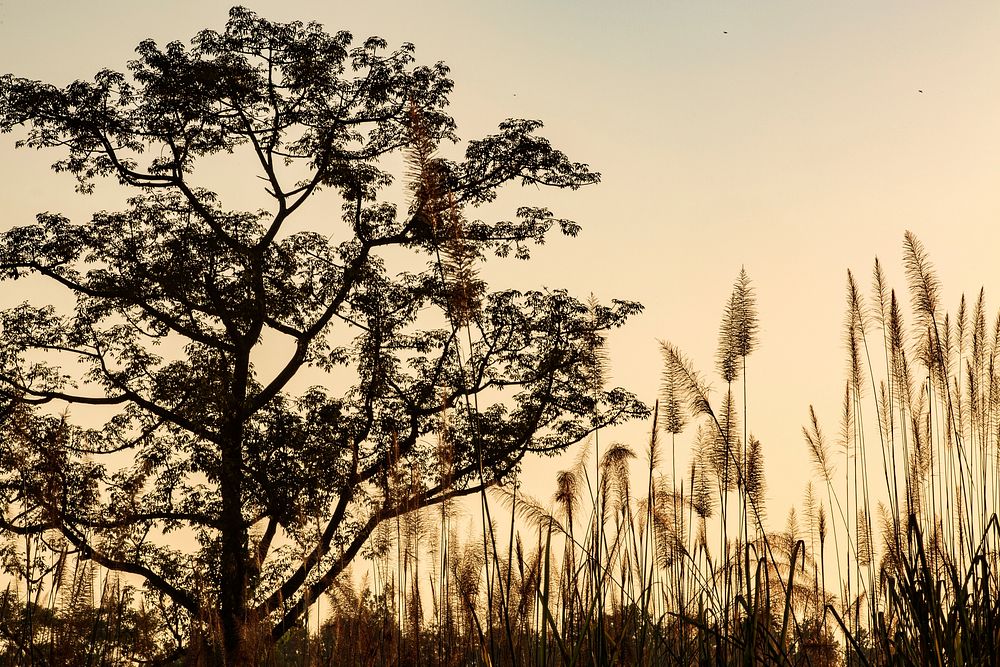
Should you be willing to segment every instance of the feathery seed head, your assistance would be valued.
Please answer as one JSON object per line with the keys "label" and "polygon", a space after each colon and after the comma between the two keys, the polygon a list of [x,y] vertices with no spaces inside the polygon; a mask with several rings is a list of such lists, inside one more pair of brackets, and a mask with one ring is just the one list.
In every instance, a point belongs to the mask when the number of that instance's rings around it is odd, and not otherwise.
{"label": "feathery seed head", "polygon": [[723,315],[723,319],[720,325],[717,361],[720,374],[727,382],[733,382],[739,375],[738,362],[750,354],[755,347],[758,328],[755,294],[748,275],[744,268],[741,268]]}

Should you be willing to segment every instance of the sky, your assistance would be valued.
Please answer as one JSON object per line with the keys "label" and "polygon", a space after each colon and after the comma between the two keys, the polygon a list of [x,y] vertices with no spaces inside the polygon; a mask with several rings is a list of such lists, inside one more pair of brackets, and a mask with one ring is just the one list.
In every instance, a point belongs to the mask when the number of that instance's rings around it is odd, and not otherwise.
{"label": "sky", "polygon": [[[873,259],[880,257],[894,286],[903,293],[902,234],[911,229],[926,246],[945,288],[945,303],[953,310],[960,296],[985,286],[991,309],[998,304],[1000,229],[1000,4],[993,2],[868,1],[823,3],[798,0],[608,2],[555,0],[368,2],[344,3],[285,0],[248,2],[247,6],[271,20],[316,20],[330,29],[385,37],[391,45],[413,41],[419,63],[447,62],[456,83],[451,109],[463,140],[483,136],[507,117],[540,118],[552,143],[603,174],[602,184],[576,192],[512,191],[500,202],[542,204],[584,226],[578,239],[553,239],[526,265],[505,264],[489,271],[495,287],[566,287],[578,295],[638,300],[647,310],[610,338],[611,381],[631,389],[651,405],[657,394],[661,364],[658,339],[676,343],[718,388],[714,364],[718,324],[734,279],[745,266],[757,293],[761,326],[759,347],[748,360],[750,428],[763,444],[773,517],[800,498],[810,469],[800,431],[812,403],[830,432],[835,432],[847,361],[842,339],[847,271],[851,269],[868,295]],[[0,71],[60,83],[91,76],[101,67],[123,68],[140,39],[187,40],[200,28],[223,28],[230,3],[209,0],[138,3],[132,1],[0,0]],[[38,211],[80,212],[109,206],[113,185],[84,200],[73,194],[70,180],[47,172],[52,156],[13,150],[11,136],[0,137],[0,226],[27,224]],[[634,424],[601,435],[644,451],[649,424]],[[540,497],[552,493],[551,472],[569,460],[526,470]]]}

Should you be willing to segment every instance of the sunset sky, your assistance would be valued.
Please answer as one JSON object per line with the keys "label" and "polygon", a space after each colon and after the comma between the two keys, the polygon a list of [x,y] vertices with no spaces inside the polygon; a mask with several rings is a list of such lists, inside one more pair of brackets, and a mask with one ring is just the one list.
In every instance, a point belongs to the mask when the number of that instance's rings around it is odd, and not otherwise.
{"label": "sunset sky", "polygon": [[[962,292],[976,293],[983,284],[993,313],[1000,300],[1000,4],[993,2],[866,1],[608,2],[555,0],[362,2],[247,2],[250,8],[271,20],[316,20],[332,31],[348,28],[358,40],[375,33],[394,44],[414,42],[419,63],[448,62],[456,85],[451,108],[462,139],[478,138],[507,117],[540,118],[552,143],[604,174],[602,184],[574,193],[512,189],[496,210],[508,216],[520,202],[541,203],[584,226],[579,239],[552,239],[527,265],[508,260],[488,270],[495,287],[567,287],[579,295],[640,300],[647,310],[611,339],[612,382],[628,387],[651,404],[656,397],[661,364],[657,339],[676,343],[718,388],[714,365],[718,321],[735,277],[745,266],[758,293],[761,343],[749,360],[750,428],[763,443],[773,515],[781,516],[800,497],[809,469],[800,430],[812,402],[829,432],[834,433],[847,362],[842,341],[847,269],[852,270],[868,296],[873,258],[880,256],[897,291],[906,292],[901,267],[903,231],[910,229],[923,241],[945,286],[945,304],[953,311]],[[0,71],[64,84],[105,67],[123,69],[141,38],[188,41],[199,28],[223,28],[230,3],[211,0],[138,3],[132,1],[0,0]],[[3,227],[28,223],[39,210],[83,214],[112,204],[115,185],[108,183],[89,199],[73,195],[71,179],[48,173],[53,156],[13,150],[11,136],[0,137],[0,196]],[[648,424],[635,424],[601,436],[643,450]],[[550,468],[527,471],[539,495],[548,495]]]}

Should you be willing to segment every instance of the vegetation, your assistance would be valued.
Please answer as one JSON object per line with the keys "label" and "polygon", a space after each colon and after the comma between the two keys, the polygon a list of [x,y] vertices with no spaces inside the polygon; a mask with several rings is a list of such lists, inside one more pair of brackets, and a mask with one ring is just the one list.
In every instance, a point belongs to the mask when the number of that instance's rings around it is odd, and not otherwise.
{"label": "vegetation", "polygon": [[[600,428],[648,411],[625,390],[594,391],[588,372],[596,338],[640,310],[636,303],[585,304],[563,291],[490,291],[474,269],[487,254],[523,258],[554,229],[573,236],[579,227],[541,207],[520,207],[512,221],[468,221],[463,212],[493,201],[508,182],[576,189],[600,178],[537,136],[538,121],[505,120],[495,135],[469,142],[460,161],[435,155],[439,142],[458,141],[447,106],[452,85],[445,65],[416,66],[409,43],[390,53],[378,37],[353,47],[350,33],[327,34],[318,24],[274,23],[235,7],[223,32],[202,30],[190,44],[141,42],[127,74],[109,70],[62,88],[9,75],[0,79],[0,132],[23,128],[18,145],[59,152],[54,168],[75,175],[80,192],[90,193],[102,177],[112,177],[129,196],[124,209],[76,222],[54,212],[0,234],[0,273],[4,280],[27,279],[29,289],[61,290],[60,307],[30,302],[0,312],[0,402],[5,420],[0,453],[0,488],[6,508],[0,530],[9,541],[26,626],[9,638],[21,658],[32,662],[39,631],[60,647],[63,615],[37,623],[36,610],[53,610],[64,593],[66,569],[94,563],[129,585],[140,585],[143,624],[152,616],[156,659],[203,656],[217,664],[247,665],[300,624],[308,609],[340,579],[382,525],[419,508],[441,506],[512,477],[528,452],[556,453]],[[266,209],[225,208],[222,195],[201,185],[206,176],[233,180],[248,163],[252,168],[237,192],[265,189]],[[408,209],[401,211],[385,199],[394,160],[407,163]],[[322,203],[322,229],[299,231],[290,222]],[[110,610],[86,611],[104,624]],[[230,167],[219,177],[218,159]]]}
{"label": "vegetation", "polygon": [[[929,257],[913,234],[903,240],[910,313],[875,261],[870,298],[848,272],[844,334],[847,374],[836,435],[830,438],[811,406],[802,431],[816,473],[778,531],[767,517],[765,446],[753,433],[748,415],[753,386],[745,361],[757,346],[758,316],[751,278],[741,270],[723,309],[716,363],[720,389],[715,394],[680,349],[663,341],[662,389],[652,413],[624,390],[604,387],[604,333],[639,310],[637,303],[583,303],[563,292],[491,292],[475,270],[488,253],[524,258],[555,226],[572,236],[578,228],[543,209],[521,208],[515,221],[471,222],[464,211],[493,201],[501,185],[514,181],[577,189],[598,177],[536,136],[537,122],[505,121],[497,135],[470,143],[460,162],[438,156],[439,143],[454,140],[455,123],[445,112],[451,84],[445,66],[414,67],[410,45],[388,54],[376,37],[353,49],[347,33],[329,35],[317,25],[271,23],[237,7],[223,33],[201,32],[190,47],[141,43],[129,76],[109,71],[62,88],[8,76],[0,80],[0,129],[28,128],[21,144],[63,151],[55,167],[75,174],[84,193],[106,175],[134,194],[124,210],[75,223],[51,212],[0,234],[0,266],[5,278],[55,283],[72,298],[68,310],[28,303],[0,312],[2,563],[10,582],[0,600],[0,664],[525,665],[856,665],[995,664],[1000,625],[997,498],[1000,491],[1000,315],[989,328],[984,292],[947,314]],[[228,152],[252,158],[273,202],[270,211],[226,210],[219,194],[194,185],[195,164]],[[517,473],[529,452],[553,453],[579,447],[547,503],[521,491]],[[286,221],[321,193],[344,213],[320,232],[291,230]],[[607,425],[648,415],[650,436],[644,444],[604,443]],[[405,158],[408,208],[403,216],[385,199],[393,156]],[[476,496],[480,516],[464,517],[456,501]],[[285,357],[272,373],[262,370],[275,353]]]}
{"label": "vegetation", "polygon": [[[903,306],[875,261],[873,297],[867,301],[849,273],[845,338],[848,368],[839,434],[831,444],[811,407],[802,440],[815,464],[816,479],[807,483],[802,505],[789,511],[783,530],[770,530],[765,519],[763,446],[747,428],[745,358],[755,347],[757,326],[753,290],[746,272],[740,272],[720,326],[718,369],[725,386],[717,403],[682,352],[663,342],[662,388],[641,466],[634,448],[618,443],[600,449],[600,431],[581,445],[570,468],[560,473],[550,504],[521,493],[513,476],[493,488],[478,537],[450,502],[412,510],[381,521],[368,543],[363,569],[338,575],[322,600],[273,647],[256,647],[258,664],[283,665],[497,664],[590,665],[728,664],[851,665],[993,664],[998,625],[997,552],[1000,529],[994,510],[998,475],[997,356],[1000,352],[1000,322],[988,331],[983,291],[970,309],[964,296],[954,317],[942,311],[937,279],[919,240],[907,233],[904,250],[913,314],[909,328],[903,325]],[[56,531],[46,531],[8,548],[7,566],[22,584],[2,598],[0,626],[8,663],[64,664],[63,655],[88,656],[88,664],[120,664],[163,659],[161,639],[173,633],[179,642],[187,630],[111,573],[64,541],[37,546]],[[691,461],[678,471],[677,440],[690,433]],[[197,665],[210,656],[188,652],[184,662]],[[600,363],[589,369],[594,388],[600,387]],[[883,348],[883,363],[869,362],[877,345]],[[488,521],[503,514],[509,525]]]}

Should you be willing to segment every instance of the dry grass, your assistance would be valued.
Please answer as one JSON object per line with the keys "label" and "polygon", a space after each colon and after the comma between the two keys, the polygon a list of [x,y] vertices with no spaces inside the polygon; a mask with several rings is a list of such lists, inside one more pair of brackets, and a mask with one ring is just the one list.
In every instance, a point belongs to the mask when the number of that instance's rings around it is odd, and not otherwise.
{"label": "dry grass", "polygon": [[[742,270],[723,314],[717,363],[725,389],[715,402],[703,378],[678,348],[663,342],[662,390],[641,464],[635,446],[592,439],[561,474],[549,502],[524,495],[514,483],[482,498],[481,534],[462,530],[463,519],[449,506],[412,512],[380,530],[366,576],[343,576],[325,599],[322,617],[293,630],[274,647],[260,637],[260,665],[605,665],[722,664],[852,665],[993,664],[1000,627],[997,586],[1000,407],[1000,321],[989,331],[982,291],[970,312],[964,296],[954,317],[941,310],[940,286],[920,241],[907,233],[905,266],[913,310],[910,326],[904,324],[903,308],[876,260],[870,303],[849,273],[845,335],[847,377],[837,437],[828,439],[812,406],[802,433],[816,473],[779,531],[767,528],[764,504],[766,446],[749,432],[745,357],[754,350],[757,327],[753,288]],[[198,638],[219,631],[210,618],[177,622],[177,611],[137,592],[89,561],[40,535],[6,545],[5,564],[13,582],[0,599],[0,664],[135,664],[151,660],[179,664],[212,664],[212,656],[198,651]],[[677,444],[694,448],[689,467],[678,471]],[[446,438],[441,438],[439,465],[444,476],[450,463]],[[599,385],[601,341],[595,341],[594,383]]]}

